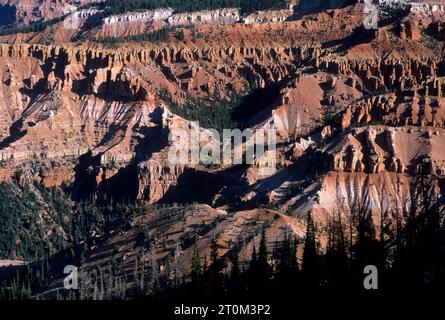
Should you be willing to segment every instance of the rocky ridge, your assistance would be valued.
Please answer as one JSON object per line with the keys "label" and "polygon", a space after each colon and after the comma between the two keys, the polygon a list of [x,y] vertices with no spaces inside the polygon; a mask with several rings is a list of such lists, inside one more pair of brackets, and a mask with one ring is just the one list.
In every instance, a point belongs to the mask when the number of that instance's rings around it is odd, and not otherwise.
{"label": "rocky ridge", "polygon": [[[235,211],[266,206],[297,217],[311,210],[319,221],[326,221],[335,202],[348,207],[359,189],[371,189],[372,211],[382,210],[382,203],[403,210],[409,198],[408,184],[420,165],[427,165],[436,176],[443,177],[445,156],[439,147],[443,142],[443,55],[438,54],[442,45],[440,25],[427,19],[418,21],[412,16],[368,34],[358,43],[348,39],[361,29],[363,14],[358,5],[342,9],[330,10],[293,21],[274,21],[275,12],[267,22],[234,25],[224,22],[214,25],[199,13],[194,14],[195,27],[184,29],[184,39],[171,38],[169,44],[133,43],[109,47],[92,42],[81,44],[61,42],[55,45],[44,45],[5,36],[0,47],[0,96],[6,103],[0,106],[4,115],[0,124],[0,176],[3,181],[13,181],[20,184],[42,183],[46,186],[74,185],[81,189],[78,196],[93,194],[99,197],[122,192],[120,185],[125,184],[125,196],[145,203],[198,202],[225,209],[236,203]],[[258,176],[259,162],[248,168],[228,167],[210,168],[199,165],[178,166],[168,162],[168,134],[175,128],[190,129],[189,121],[172,112],[172,103],[183,104],[190,96],[205,100],[215,96],[228,100],[235,94],[253,97],[263,90],[272,98],[269,104],[246,106],[240,117],[243,125],[254,129],[275,127],[279,137],[277,174],[266,177]],[[188,13],[173,19],[170,10],[104,19],[106,24],[133,24],[159,17],[164,21],[190,21]],[[57,35],[60,25],[37,35],[23,35],[35,40],[51,32]],[[93,10],[73,17],[81,19],[98,14]],[[436,32],[432,35],[424,33],[431,25]],[[199,192],[202,185],[212,185],[206,192]],[[198,33],[207,35],[205,40],[192,36]],[[226,14],[238,17],[228,8]]]}

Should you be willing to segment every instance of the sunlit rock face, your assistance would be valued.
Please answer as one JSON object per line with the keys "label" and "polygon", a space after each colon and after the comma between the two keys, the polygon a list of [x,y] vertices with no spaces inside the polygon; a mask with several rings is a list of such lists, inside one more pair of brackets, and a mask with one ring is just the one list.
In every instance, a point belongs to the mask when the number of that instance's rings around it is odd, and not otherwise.
{"label": "sunlit rock face", "polygon": [[[444,38],[443,25],[427,16],[410,15],[373,33],[362,33],[360,41],[356,41],[357,30],[361,31],[364,14],[360,5],[328,10],[303,17],[296,16],[295,11],[302,2],[289,10],[262,11],[243,16],[236,8],[178,14],[169,8],[104,17],[102,11],[93,8],[70,13],[65,20],[37,33],[1,36],[0,52],[0,180],[14,182],[21,185],[40,183],[46,186],[71,185],[79,197],[93,195],[100,198],[110,194],[148,203],[202,203],[215,208],[236,207],[231,210],[253,210],[266,206],[295,217],[302,217],[310,210],[319,221],[326,221],[335,203],[348,208],[359,190],[366,189],[375,214],[390,206],[405,209],[409,196],[409,185],[421,165],[439,178],[445,175],[445,154],[442,150],[445,122],[442,42]],[[268,176],[258,174],[263,164],[261,159],[244,168],[231,165],[173,164],[168,157],[170,133],[177,129],[190,130],[190,118],[184,110],[190,101],[205,101],[210,109],[219,101],[232,102],[241,97],[232,115],[240,128],[275,129],[277,134],[277,172]],[[181,37],[172,29],[166,42],[127,42],[108,45],[95,42],[101,36],[124,37],[168,26],[181,27]],[[41,44],[50,37],[54,44]],[[87,24],[94,17],[95,24]]]}

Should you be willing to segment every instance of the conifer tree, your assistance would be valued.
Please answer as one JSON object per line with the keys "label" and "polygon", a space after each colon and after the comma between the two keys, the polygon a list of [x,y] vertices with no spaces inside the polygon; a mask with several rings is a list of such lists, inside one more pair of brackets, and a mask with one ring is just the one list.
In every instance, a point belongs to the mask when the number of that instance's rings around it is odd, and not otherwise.
{"label": "conifer tree", "polygon": [[231,267],[228,284],[229,294],[229,296],[233,298],[241,296],[243,290],[243,286],[241,276],[241,271],[239,265],[238,253],[238,249],[235,245],[235,247],[230,257]]}
{"label": "conifer tree", "polygon": [[320,279],[318,259],[317,245],[316,240],[316,230],[314,222],[312,216],[311,212],[308,211],[306,225],[307,223],[306,235],[305,239],[303,256],[302,267],[302,273],[303,281],[305,285],[308,290],[313,290],[318,288]]}
{"label": "conifer tree", "polygon": [[343,227],[340,210],[337,210],[337,213],[332,218],[328,226],[328,241],[326,253],[326,270],[328,274],[328,278],[329,284],[333,289],[338,290],[344,289],[347,285],[348,265],[348,258],[346,248],[346,244]]}
{"label": "conifer tree", "polygon": [[197,295],[199,292],[202,273],[201,266],[201,259],[198,246],[195,242],[195,244],[193,252],[192,269],[191,276],[191,284],[192,290],[194,295]]}
{"label": "conifer tree", "polygon": [[211,240],[210,249],[211,249],[210,256],[210,265],[207,272],[208,276],[209,290],[210,297],[217,300],[217,299],[222,297],[223,293],[223,281],[222,268],[223,270],[222,262],[218,254],[218,247],[217,242],[215,237]]}
{"label": "conifer tree", "polygon": [[268,255],[266,241],[266,234],[265,227],[262,228],[261,238],[259,246],[257,265],[257,271],[261,281],[264,281],[265,285],[268,281],[270,276],[270,266],[268,262]]}
{"label": "conifer tree", "polygon": [[281,242],[276,241],[275,247],[274,258],[276,262],[275,267],[273,280],[274,290],[287,296],[291,292],[295,292],[298,290],[299,270],[296,251],[297,240],[290,237],[287,228],[284,232],[284,236]]}

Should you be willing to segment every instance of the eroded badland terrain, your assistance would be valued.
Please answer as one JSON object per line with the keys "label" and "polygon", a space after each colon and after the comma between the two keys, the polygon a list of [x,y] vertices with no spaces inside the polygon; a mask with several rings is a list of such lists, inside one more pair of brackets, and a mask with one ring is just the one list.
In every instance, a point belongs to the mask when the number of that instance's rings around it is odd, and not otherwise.
{"label": "eroded badland terrain", "polygon": [[[288,8],[246,13],[235,7],[195,12],[177,12],[168,8],[111,14],[87,1],[46,1],[36,6],[34,1],[0,1],[15,8],[12,19],[19,22],[16,32],[2,32],[0,38],[0,180],[3,184],[2,199],[15,199],[11,206],[25,212],[30,223],[2,221],[21,224],[5,231],[14,244],[0,244],[0,258],[30,261],[44,253],[56,254],[55,262],[67,254],[56,255],[70,243],[71,257],[86,271],[118,261],[127,269],[138,263],[161,273],[172,272],[172,260],[185,276],[197,247],[202,257],[211,258],[211,241],[216,239],[219,257],[230,256],[236,246],[240,262],[249,260],[254,246],[258,248],[264,226],[268,248],[288,234],[304,240],[308,211],[319,226],[327,225],[339,211],[346,222],[358,199],[367,198],[372,221],[379,227],[383,218],[394,222],[387,227],[394,230],[399,217],[404,220],[410,207],[412,181],[422,169],[441,181],[445,176],[445,29],[444,10],[430,11],[428,5],[381,20],[377,30],[365,30],[363,22],[367,16],[362,3],[335,3],[332,8],[317,7],[315,3],[301,1]],[[277,172],[268,176],[260,176],[261,161],[248,165],[226,165],[216,166],[172,164],[168,159],[169,133],[177,129],[190,130],[192,120],[200,120],[202,127],[266,129],[277,129]],[[53,21],[35,31],[19,29],[42,18]],[[60,286],[61,279],[55,276],[42,291],[51,296],[51,288]],[[327,237],[321,232],[319,238],[321,247],[326,246]],[[30,249],[29,242],[40,243],[37,249]]]}

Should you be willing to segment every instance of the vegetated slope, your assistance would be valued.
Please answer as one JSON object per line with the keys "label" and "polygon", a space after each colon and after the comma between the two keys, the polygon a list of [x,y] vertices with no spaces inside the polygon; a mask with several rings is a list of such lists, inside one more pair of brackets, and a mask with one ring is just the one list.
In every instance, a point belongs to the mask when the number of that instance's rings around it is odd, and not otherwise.
{"label": "vegetated slope", "polygon": [[70,207],[71,203],[60,190],[55,189],[48,191],[39,190],[32,186],[27,186],[22,189],[12,184],[1,183],[0,188],[0,222],[2,227],[0,229],[0,259],[13,259],[32,260],[44,256],[45,252],[56,252],[62,249],[66,243],[65,237],[69,227],[68,221],[72,219]]}
{"label": "vegetated slope", "polygon": [[161,8],[172,8],[177,12],[189,12],[205,10],[211,10],[223,8],[241,8],[243,13],[248,13],[260,10],[286,9],[290,5],[290,0],[247,0],[243,1],[239,0],[205,0],[201,1],[189,0],[182,1],[178,0],[166,0],[156,1],[144,0],[130,1],[132,2],[121,0],[108,0],[105,4],[111,14],[118,14],[132,11],[143,10],[149,10]]}

